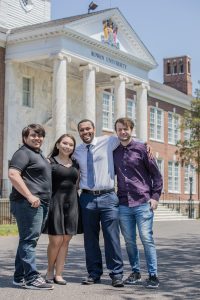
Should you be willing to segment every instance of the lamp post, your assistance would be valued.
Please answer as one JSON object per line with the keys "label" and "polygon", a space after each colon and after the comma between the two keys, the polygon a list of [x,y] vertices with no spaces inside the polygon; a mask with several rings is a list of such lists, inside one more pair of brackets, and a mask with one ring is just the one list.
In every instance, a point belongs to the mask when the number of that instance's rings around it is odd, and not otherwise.
{"label": "lamp post", "polygon": [[192,218],[193,217],[193,213],[192,209],[193,211],[192,202],[193,202],[192,197],[192,193],[193,179],[192,174],[190,174],[189,178],[190,192],[189,201],[188,199],[189,203],[189,218]]}

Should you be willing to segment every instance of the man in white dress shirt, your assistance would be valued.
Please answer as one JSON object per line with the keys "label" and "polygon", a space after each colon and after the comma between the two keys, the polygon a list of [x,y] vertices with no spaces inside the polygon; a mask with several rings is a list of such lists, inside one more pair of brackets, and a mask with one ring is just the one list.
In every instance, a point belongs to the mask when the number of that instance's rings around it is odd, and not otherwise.
{"label": "man in white dress shirt", "polygon": [[[123,264],[120,244],[119,225],[119,220],[118,216],[119,212],[119,201],[114,191],[114,174],[113,151],[119,144],[118,138],[113,136],[107,136],[95,137],[95,128],[94,124],[91,120],[85,119],[78,123],[78,131],[83,143],[78,146],[75,151],[74,156],[78,162],[80,167],[80,187],[82,191],[80,197],[80,204],[82,209],[82,213],[84,233],[84,242],[86,257],[86,265],[88,273],[88,277],[81,283],[86,284],[91,284],[98,283],[103,273],[102,258],[99,242],[100,224],[103,232],[106,263],[107,267],[110,271],[110,275],[113,287],[122,287],[123,283],[122,279],[123,273]],[[88,151],[91,151],[93,166],[92,176],[94,180],[92,188],[88,180],[91,174],[88,175],[88,168],[87,159]]]}

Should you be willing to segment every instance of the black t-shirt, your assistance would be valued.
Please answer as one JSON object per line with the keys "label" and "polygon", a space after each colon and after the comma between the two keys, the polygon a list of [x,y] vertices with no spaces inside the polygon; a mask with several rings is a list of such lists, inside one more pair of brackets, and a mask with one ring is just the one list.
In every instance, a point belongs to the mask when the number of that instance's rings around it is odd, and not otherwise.
{"label": "black t-shirt", "polygon": [[[22,147],[15,152],[10,162],[9,168],[16,169],[21,171],[21,175],[26,185],[32,194],[39,197],[43,202],[49,202],[51,195],[52,188],[51,177],[51,167],[47,159],[43,156],[41,151],[36,151],[27,145],[23,145]],[[22,199],[26,198],[22,195],[13,187],[10,196],[10,201],[16,201]]]}

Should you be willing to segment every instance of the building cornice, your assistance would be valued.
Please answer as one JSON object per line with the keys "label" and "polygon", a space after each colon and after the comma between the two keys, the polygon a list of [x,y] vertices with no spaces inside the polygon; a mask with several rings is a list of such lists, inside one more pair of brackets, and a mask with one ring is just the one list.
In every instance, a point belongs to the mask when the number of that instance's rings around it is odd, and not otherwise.
{"label": "building cornice", "polygon": [[100,42],[94,39],[84,35],[70,28],[66,28],[66,25],[63,25],[55,27],[48,27],[42,28],[41,24],[41,28],[37,28],[33,30],[12,33],[7,36],[7,44],[10,45],[32,41],[40,39],[46,39],[59,36],[62,37],[67,37],[73,39],[82,43],[95,49],[103,52],[134,65],[147,71],[149,71],[155,67],[155,65],[151,63],[145,61],[132,55],[128,54],[117,49],[111,48],[111,47]]}
{"label": "building cornice", "polygon": [[183,95],[183,97],[171,94],[168,92],[155,88],[150,85],[150,90],[149,88],[148,94],[149,96],[154,98],[168,103],[173,104],[186,109],[190,109],[191,105],[191,101],[192,97],[190,99],[189,95],[187,99],[185,95]]}
{"label": "building cornice", "polygon": [[[140,53],[143,55],[141,52],[141,48],[144,54],[148,57],[151,62],[151,69],[155,69],[158,65],[151,53],[148,50],[144,44],[131,26],[118,8],[114,8],[109,10],[108,10],[96,16],[92,16],[85,19],[84,21],[84,25],[88,25],[92,24],[94,18],[100,22],[102,21],[102,17],[105,19],[109,19],[111,18],[117,25],[121,32],[123,32],[123,33],[126,38],[130,43],[131,48],[135,49],[136,48],[139,54]],[[82,23],[82,19],[78,19],[68,25],[73,27],[70,28],[72,28],[78,25],[80,26]]]}

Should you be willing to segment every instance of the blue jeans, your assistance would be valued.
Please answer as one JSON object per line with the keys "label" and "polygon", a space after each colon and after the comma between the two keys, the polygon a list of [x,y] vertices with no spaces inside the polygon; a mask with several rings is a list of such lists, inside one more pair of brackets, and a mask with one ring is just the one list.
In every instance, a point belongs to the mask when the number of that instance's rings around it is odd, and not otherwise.
{"label": "blue jeans", "polygon": [[114,192],[110,192],[99,196],[94,196],[90,194],[82,193],[80,197],[80,203],[82,210],[82,216],[84,232],[84,242],[86,257],[86,265],[88,273],[90,276],[98,280],[103,273],[102,258],[101,251],[99,243],[100,223],[102,228],[104,240],[105,254],[106,263],[107,267],[110,271],[110,278],[117,278],[121,279],[123,272],[123,265],[120,242],[119,225],[119,202],[118,198]]}
{"label": "blue jeans", "polygon": [[17,223],[19,234],[19,243],[16,255],[15,261],[15,265],[14,280],[19,281],[24,278],[26,282],[33,280],[40,275],[36,267],[36,255],[35,251],[38,240],[41,234],[42,229],[47,216],[48,209],[49,208],[42,203],[38,208],[32,208],[28,201],[23,199],[24,200],[11,201],[11,213],[15,216]]}
{"label": "blue jeans", "polygon": [[154,214],[150,207],[149,202],[135,207],[129,207],[121,205],[119,207],[120,228],[125,240],[127,253],[128,255],[130,264],[133,272],[140,272],[140,265],[139,252],[136,241],[136,224],[138,229],[139,235],[144,248],[145,256],[146,260],[147,268],[149,275],[157,275],[157,259],[156,250],[153,238],[153,229],[152,231],[153,223],[153,218]]}

